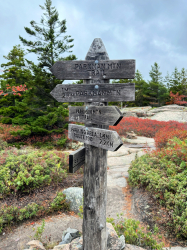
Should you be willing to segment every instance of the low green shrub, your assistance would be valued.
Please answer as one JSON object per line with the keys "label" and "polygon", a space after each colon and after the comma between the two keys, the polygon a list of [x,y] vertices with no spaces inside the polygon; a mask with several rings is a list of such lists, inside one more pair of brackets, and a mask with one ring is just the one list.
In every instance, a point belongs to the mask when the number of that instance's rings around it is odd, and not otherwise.
{"label": "low green shrub", "polygon": [[40,217],[42,215],[47,215],[57,210],[60,211],[70,211],[70,206],[69,202],[66,201],[66,195],[61,192],[57,192],[57,196],[54,199],[50,206],[46,210],[46,208],[35,203],[29,204],[23,208],[19,209],[18,207],[14,206],[10,206],[4,205],[0,210],[0,233],[2,233],[3,229],[4,228],[16,222],[17,223],[23,221],[27,219]]}
{"label": "low green shrub", "polygon": [[158,150],[152,151],[147,154],[135,159],[132,163],[129,169],[129,182],[131,186],[143,186],[152,193],[155,197],[159,199],[160,204],[165,206],[168,212],[170,212],[171,218],[168,225],[177,237],[183,237],[187,238],[187,138],[183,141],[176,137],[169,140],[165,148]]}
{"label": "low green shrub", "polygon": [[8,146],[7,142],[2,140],[1,138],[0,141],[0,151],[5,150]]}
{"label": "low green shrub", "polygon": [[[126,236],[125,237],[125,242],[128,244],[139,246],[146,249],[155,249],[159,250],[163,248],[164,244],[163,243],[159,243],[154,239],[153,235],[158,236],[156,237],[161,238],[163,237],[158,234],[158,229],[155,225],[153,232],[149,231],[149,226],[146,231],[148,232],[144,232],[144,227],[140,227],[140,221],[132,219],[125,219],[121,217],[117,214],[118,220],[115,224],[113,218],[107,218],[107,220],[106,221],[112,224],[115,230],[119,237],[122,235]],[[122,216],[123,214],[122,212],[120,215]]]}
{"label": "low green shrub", "polygon": [[[152,232],[148,231],[146,234],[143,230],[144,228],[139,227],[140,222],[133,219],[126,219],[122,218],[119,221],[120,215],[124,215],[122,214],[124,213],[119,214],[117,214],[118,219],[118,223],[115,223],[113,218],[107,218],[106,221],[107,222],[112,224],[119,238],[122,235],[126,236],[125,237],[125,241],[127,244],[131,244],[142,247],[152,249],[162,249],[163,245],[163,243],[157,243],[157,242],[152,236]],[[78,214],[80,218],[83,218],[83,206],[80,206]],[[154,230],[154,235],[158,236],[160,238],[162,237],[158,235],[158,229],[155,225]]]}
{"label": "low green shrub", "polygon": [[19,190],[26,192],[32,189],[52,183],[56,183],[61,182],[67,177],[68,161],[68,155],[62,152],[58,151],[40,151],[32,150],[26,154],[24,150],[17,150],[14,148],[10,148],[12,149],[0,151],[0,166],[1,164],[0,173],[0,193],[5,196],[11,192],[16,192]]}

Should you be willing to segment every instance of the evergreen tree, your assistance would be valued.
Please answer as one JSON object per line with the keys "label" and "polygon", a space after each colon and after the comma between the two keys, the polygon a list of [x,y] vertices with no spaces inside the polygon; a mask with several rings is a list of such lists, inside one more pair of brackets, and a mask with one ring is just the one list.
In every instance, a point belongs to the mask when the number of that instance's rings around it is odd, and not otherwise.
{"label": "evergreen tree", "polygon": [[[64,81],[58,79],[50,72],[50,68],[53,66],[56,61],[65,60],[73,60],[77,59],[75,55],[71,55],[64,57],[60,56],[64,53],[69,53],[73,52],[70,50],[74,45],[72,44],[73,40],[70,35],[65,35],[62,39],[61,35],[65,33],[67,29],[66,24],[66,20],[59,21],[59,15],[55,7],[52,7],[52,0],[46,0],[45,7],[39,5],[41,9],[45,11],[43,16],[41,18],[40,24],[37,24],[33,19],[30,23],[33,29],[27,28],[29,27],[24,27],[26,32],[37,40],[35,41],[29,41],[19,36],[20,40],[22,41],[23,45],[30,47],[31,48],[26,50],[39,56],[37,58],[39,63],[36,65],[28,60],[27,60],[30,65],[32,70],[36,73],[41,71],[45,74],[46,78],[46,82],[48,91],[43,86],[37,88],[37,92],[35,94],[39,97],[43,92],[43,96],[49,97],[49,102],[51,102],[51,98],[54,98],[48,94],[54,89],[57,84],[60,84]],[[60,104],[54,99],[54,105],[57,106]],[[36,68],[40,68],[37,70]],[[37,81],[36,84],[37,87]]]}
{"label": "evergreen tree", "polygon": [[146,82],[143,78],[143,77],[139,70],[137,70],[135,74],[135,77],[133,81],[135,84],[135,102],[136,106],[147,106],[148,104],[148,102],[146,98],[148,97],[147,94],[148,94],[147,91],[148,84]]}
{"label": "evergreen tree", "polygon": [[186,95],[187,95],[187,70],[184,69],[186,68],[182,68],[181,73],[181,81],[183,93],[181,94]]}
{"label": "evergreen tree", "polygon": [[176,66],[169,80],[170,84],[169,85],[169,93],[170,91],[174,94],[179,93],[179,95],[187,95],[187,69],[186,71],[183,67],[180,73],[177,68]]}
{"label": "evergreen tree", "polygon": [[160,68],[156,62],[155,62],[153,66],[150,67],[152,68],[151,71],[149,73],[150,78],[151,76],[151,81],[155,83],[161,83],[162,79],[162,75],[161,77],[162,73],[159,71],[159,67]]}
{"label": "evergreen tree", "polygon": [[61,34],[66,33],[66,20],[59,21],[59,15],[55,7],[52,7],[52,0],[46,0],[45,7],[39,5],[41,9],[46,11],[42,17],[40,23],[40,27],[33,19],[30,23],[34,30],[32,30],[28,27],[24,27],[26,32],[33,37],[35,37],[37,41],[33,42],[34,41],[28,41],[20,36],[19,37],[23,44],[27,46],[32,47],[27,51],[33,53],[40,55],[38,57],[39,64],[37,65],[42,68],[46,68],[49,69],[53,66],[56,61],[63,60],[72,60],[76,59],[75,55],[71,55],[67,57],[60,57],[61,54],[67,52],[71,53],[73,51],[69,50],[75,45],[71,44],[73,40],[70,35],[63,36],[63,39],[58,40]]}
{"label": "evergreen tree", "polygon": [[170,80],[171,82],[171,76],[170,76],[168,71],[167,70],[167,75],[165,77],[163,81],[167,87],[168,91],[170,87],[170,82],[171,84]]}
{"label": "evergreen tree", "polygon": [[159,68],[160,68],[156,62],[155,62],[153,66],[150,67],[152,68],[151,71],[149,73],[150,78],[151,76],[151,81],[149,81],[149,94],[153,102],[150,102],[151,105],[156,106],[160,106],[162,102],[163,104],[165,97],[166,99],[167,93],[167,89],[162,82],[162,74],[159,70]]}
{"label": "evergreen tree", "polygon": [[[70,49],[73,47],[72,40],[67,34],[63,39],[59,36],[66,32],[66,20],[59,21],[58,13],[54,7],[52,7],[52,1],[46,0],[45,7],[39,6],[46,11],[42,17],[39,25],[34,21],[29,22],[34,29],[35,30],[25,27],[25,31],[37,40],[33,41],[28,41],[20,36],[20,39],[24,45],[30,47],[27,51],[30,53],[35,53],[38,57],[38,64],[36,65],[32,62],[26,59],[32,72],[33,77],[31,83],[32,89],[26,92],[21,102],[16,101],[15,106],[23,113],[19,116],[14,116],[11,120],[12,124],[23,125],[23,130],[15,132],[14,135],[28,136],[43,135],[49,135],[53,133],[64,133],[64,129],[67,128],[67,123],[66,118],[68,114],[67,104],[58,103],[49,93],[55,88],[56,84],[60,84],[64,81],[58,80],[49,70],[57,60],[72,60],[76,59],[75,55],[70,55],[62,58],[62,54],[66,52],[71,53]],[[4,116],[7,111],[4,109],[2,111]],[[61,40],[57,39],[61,38]]]}
{"label": "evergreen tree", "polygon": [[181,80],[181,75],[176,66],[174,70],[172,73],[170,81],[170,91],[172,91],[175,95],[178,91],[181,96],[182,92],[181,94],[182,89]]}
{"label": "evergreen tree", "polygon": [[[7,56],[3,56],[4,58],[8,60],[8,62],[6,63],[1,64],[1,67],[4,69],[2,74],[0,76],[0,82],[1,88],[5,93],[7,90],[7,84],[11,87],[15,86],[26,85],[28,89],[29,88],[31,84],[33,77],[31,72],[28,68],[27,64],[24,58],[25,54],[24,50],[19,45],[15,46],[13,46],[13,49],[9,52]],[[16,106],[15,105],[15,100],[21,100],[24,98],[17,95],[10,94],[7,96],[0,96],[0,107]]]}

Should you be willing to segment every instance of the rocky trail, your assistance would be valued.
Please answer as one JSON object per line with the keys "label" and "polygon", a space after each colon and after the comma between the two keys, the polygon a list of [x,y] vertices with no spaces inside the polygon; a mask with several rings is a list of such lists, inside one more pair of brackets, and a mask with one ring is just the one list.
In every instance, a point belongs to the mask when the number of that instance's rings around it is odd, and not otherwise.
{"label": "rocky trail", "polygon": [[[122,218],[133,218],[141,221],[141,225],[146,225],[148,221],[146,221],[150,198],[147,194],[138,190],[132,191],[127,182],[128,180],[128,169],[131,163],[131,161],[135,159],[136,153],[138,157],[144,154],[143,149],[147,147],[154,150],[154,139],[150,138],[142,137],[137,136],[137,139],[127,139],[123,146],[117,152],[108,152],[108,157],[107,164],[108,168],[107,183],[107,217],[113,217],[117,222],[117,214],[122,212],[123,214]],[[60,213],[57,215],[45,217],[45,229],[42,238],[46,243],[49,237],[51,241],[59,243],[61,240],[63,231],[70,227],[82,231],[82,219],[78,217],[75,213]],[[0,236],[0,249],[5,250],[16,250],[25,249],[23,248],[31,239],[29,238],[34,236],[33,228],[36,228],[42,224],[42,219],[33,222],[35,220],[24,222],[23,224],[12,230],[12,232],[6,233]],[[166,247],[170,246],[171,244],[164,236],[163,239]]]}
{"label": "rocky trail", "polygon": [[[152,198],[145,192],[143,190],[131,189],[128,184],[128,170],[131,163],[135,158],[136,154],[138,157],[146,153],[142,150],[145,148],[150,148],[151,150],[155,148],[154,140],[153,138],[149,138],[137,136],[137,139],[126,139],[123,146],[117,152],[108,152],[107,167],[107,205],[106,212],[108,218],[113,217],[117,222],[117,214],[123,212],[122,218],[133,218],[139,220],[143,226],[144,225],[151,224],[151,212],[158,212],[154,206],[151,206]],[[63,231],[70,227],[71,228],[76,229],[82,232],[82,219],[78,217],[75,213],[60,213],[56,215],[45,217],[45,229],[42,238],[44,242],[52,241],[57,242],[57,246],[62,238]],[[7,232],[0,235],[0,250],[17,250],[26,249],[26,243],[30,241],[30,237],[33,237],[35,233],[32,229],[42,225],[42,218],[32,223],[34,220],[25,222],[11,231],[12,232]],[[163,236],[162,240],[167,248],[169,246],[174,250],[180,250],[184,249],[187,250],[187,248],[182,248],[176,241],[168,240],[163,231]],[[164,216],[164,211],[159,211],[163,214]]]}

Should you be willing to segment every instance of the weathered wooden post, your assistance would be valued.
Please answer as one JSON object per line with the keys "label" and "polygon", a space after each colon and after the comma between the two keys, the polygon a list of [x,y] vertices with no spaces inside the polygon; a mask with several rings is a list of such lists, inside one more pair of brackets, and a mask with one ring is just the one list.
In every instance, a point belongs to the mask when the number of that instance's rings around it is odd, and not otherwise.
{"label": "weathered wooden post", "polygon": [[[97,147],[91,145],[85,144],[86,151],[85,158],[84,172],[83,187],[84,200],[83,219],[83,249],[91,249],[107,250],[106,225],[106,212],[107,190],[107,150]],[[86,56],[85,60],[95,60],[96,66],[100,60],[109,60],[109,56],[101,39],[94,39]],[[105,83],[109,83],[109,79],[104,79],[104,71],[103,73],[103,78],[99,77],[96,79],[84,80],[84,83],[88,84],[92,83],[97,85],[97,83],[103,84]],[[86,126],[91,127],[98,127],[108,129],[108,124],[99,126],[94,124],[85,123]],[[99,106],[107,106],[107,102],[99,102],[97,103],[84,103],[88,105],[93,104]],[[95,70],[94,74],[97,73]]]}
{"label": "weathered wooden post", "polygon": [[[80,85],[64,84],[58,84],[50,94],[58,101],[63,102],[85,102],[85,107],[69,107],[69,116],[71,121],[85,122],[85,126],[70,124],[68,130],[68,135],[70,139],[81,141],[85,143],[85,147],[73,154],[70,163],[75,157],[75,164],[72,164],[71,173],[80,167],[84,160],[83,153],[85,149],[84,183],[83,184],[84,201],[83,216],[83,250],[107,250],[106,225],[106,211],[107,189],[107,150],[116,151],[123,144],[117,132],[108,130],[108,125],[117,125],[122,118],[122,114],[117,107],[107,107],[107,101],[131,101],[135,100],[135,88],[134,83],[118,84],[109,84],[109,79],[133,79],[135,75],[135,60],[110,60],[103,43],[101,39],[95,38],[86,56],[85,61],[60,61],[55,63],[51,69],[52,73],[59,79],[71,79],[76,80],[83,79],[84,83]],[[78,159],[80,154],[82,159]]]}

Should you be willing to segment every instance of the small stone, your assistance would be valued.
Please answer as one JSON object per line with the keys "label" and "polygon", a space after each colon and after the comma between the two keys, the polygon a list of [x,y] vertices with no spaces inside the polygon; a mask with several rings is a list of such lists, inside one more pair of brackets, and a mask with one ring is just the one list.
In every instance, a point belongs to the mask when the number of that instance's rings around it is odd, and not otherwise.
{"label": "small stone", "polygon": [[71,250],[83,250],[83,238],[82,237],[74,239],[71,243]]}
{"label": "small stone", "polygon": [[45,249],[42,243],[38,240],[33,240],[29,242],[25,245],[29,245],[31,249],[34,248],[38,249],[39,250],[45,250]]}
{"label": "small stone", "polygon": [[124,249],[125,247],[125,239],[124,235],[121,235],[119,238],[119,239],[121,243],[121,249],[120,250]]}
{"label": "small stone", "polygon": [[137,139],[137,135],[132,131],[130,132],[126,132],[127,136],[126,138],[131,139]]}
{"label": "small stone", "polygon": [[73,229],[69,228],[63,232],[62,238],[62,242],[59,243],[59,245],[71,243],[72,241],[73,240],[78,237],[80,237],[80,233],[77,229]]}
{"label": "small stone", "polygon": [[52,249],[54,250],[70,250],[70,242],[69,244],[65,244],[56,246]]}

